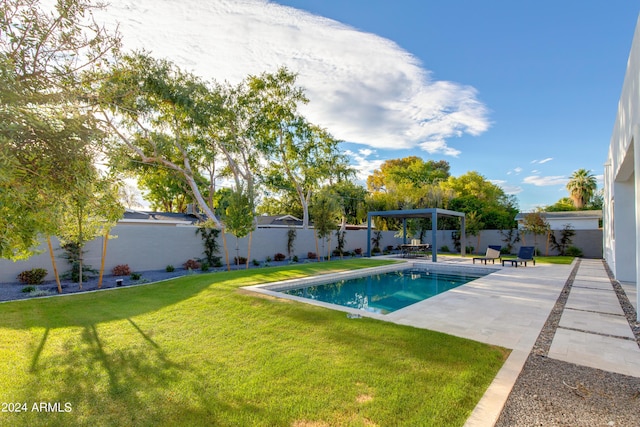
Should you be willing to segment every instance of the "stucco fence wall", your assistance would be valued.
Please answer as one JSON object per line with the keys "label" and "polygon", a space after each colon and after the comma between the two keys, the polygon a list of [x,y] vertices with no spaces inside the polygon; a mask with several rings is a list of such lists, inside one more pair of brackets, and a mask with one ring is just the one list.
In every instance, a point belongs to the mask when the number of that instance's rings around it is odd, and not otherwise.
{"label": "stucco fence wall", "polygon": [[[112,229],[111,234],[118,237],[109,239],[105,264],[105,274],[110,274],[115,265],[128,264],[133,271],[162,270],[169,264],[179,269],[185,261],[204,257],[202,238],[195,233],[196,227],[184,227],[120,225]],[[252,235],[251,254],[247,252],[249,237],[238,239],[238,254],[242,257],[264,262],[269,256],[272,260],[277,252],[287,255],[287,229],[281,228],[257,229]],[[45,268],[48,272],[47,280],[53,280],[53,271],[46,244],[44,242],[39,249],[43,252],[27,260],[14,262],[0,258],[0,283],[15,283],[20,272],[34,268]],[[296,255],[301,260],[306,259],[308,251],[325,255],[337,246],[335,235],[331,236],[330,249],[328,242],[316,249],[316,242],[312,230],[297,229],[292,256]],[[602,258],[602,230],[577,230],[572,244],[582,249],[585,257]],[[497,230],[486,230],[480,233],[480,246],[476,236],[469,236],[465,241],[467,246],[473,246],[476,253],[484,253],[488,244],[505,246],[503,234]],[[102,237],[85,244],[84,262],[97,270],[100,266],[103,243]],[[365,254],[367,247],[367,230],[347,230],[345,249],[351,252],[360,247]],[[438,250],[445,246],[452,250],[455,248],[451,230],[439,230],[437,236]],[[58,240],[52,239],[58,270],[62,273],[69,270],[70,266],[64,258]],[[402,239],[396,236],[394,231],[384,231],[379,247],[396,246],[402,243]],[[228,233],[226,239],[231,263],[236,255],[236,238]],[[545,254],[545,238],[538,235],[535,239],[541,253]],[[531,246],[534,242],[534,236],[525,235],[525,242]],[[426,244],[431,242],[431,232],[423,239]],[[523,242],[514,245],[514,254]],[[224,260],[224,253],[221,248],[220,255]],[[550,249],[550,255],[556,254]],[[218,238],[221,247],[222,239]]]}

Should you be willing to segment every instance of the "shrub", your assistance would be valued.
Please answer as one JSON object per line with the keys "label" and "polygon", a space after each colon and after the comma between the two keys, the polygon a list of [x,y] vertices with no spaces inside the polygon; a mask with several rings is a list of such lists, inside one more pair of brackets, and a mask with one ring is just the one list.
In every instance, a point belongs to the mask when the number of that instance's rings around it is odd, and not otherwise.
{"label": "shrub", "polygon": [[355,254],[360,255],[362,254],[362,248],[358,248],[354,249]]}
{"label": "shrub", "polygon": [[447,245],[443,245],[440,249],[440,251],[445,253],[449,253],[450,251],[449,247]]}
{"label": "shrub", "polygon": [[299,259],[297,255],[295,255],[292,257],[292,261],[295,263],[299,262]]}
{"label": "shrub", "polygon": [[569,246],[566,250],[566,255],[568,256],[577,257],[581,257],[583,254],[582,250],[579,248],[575,246]]}
{"label": "shrub", "polygon": [[280,253],[276,253],[274,256],[274,260],[277,261],[283,261],[287,258],[286,257],[284,254]]}
{"label": "shrub", "polygon": [[130,274],[131,279],[135,281],[140,280],[142,276],[142,274],[137,272],[134,272]]}
{"label": "shrub", "polygon": [[115,266],[112,270],[112,274],[115,276],[127,276],[131,274],[131,272],[130,268],[127,263],[123,265],[119,265]]}
{"label": "shrub", "polygon": [[474,247],[472,246],[465,246],[465,250],[467,254],[472,254],[474,250]]}
{"label": "shrub", "polygon": [[317,254],[313,252],[308,252],[307,254],[307,258],[310,259],[317,259]]}
{"label": "shrub", "polygon": [[380,253],[381,251],[379,247],[374,247],[371,249],[371,253],[374,254]]}
{"label": "shrub", "polygon": [[29,296],[34,297],[44,296],[48,296],[54,294],[50,291],[45,289],[36,289],[30,292],[29,291]]}
{"label": "shrub", "polygon": [[202,262],[201,265],[201,271],[205,272],[209,270],[210,266],[208,263],[209,262]]}
{"label": "shrub", "polygon": [[394,246],[392,245],[387,245],[386,248],[387,251],[392,251],[394,248]]}
{"label": "shrub", "polygon": [[183,266],[186,269],[191,270],[195,270],[200,268],[201,266],[201,264],[197,261],[193,259],[190,259],[184,263]]}
{"label": "shrub", "polygon": [[245,257],[239,256],[241,257],[234,257],[234,263],[238,265],[246,264],[247,262],[247,258]]}
{"label": "shrub", "polygon": [[47,270],[42,268],[33,268],[35,269],[27,270],[22,272],[17,276],[20,282],[31,285],[41,284],[46,276],[47,274]]}
{"label": "shrub", "polygon": [[271,263],[272,259],[270,256],[267,256],[265,260],[265,262],[269,263],[270,261]]}
{"label": "shrub", "polygon": [[173,272],[175,271],[175,267],[172,265],[167,265],[165,269],[167,273],[168,272]]}
{"label": "shrub", "polygon": [[21,292],[26,293],[30,293],[36,290],[37,288],[34,286],[26,286],[21,289]]}

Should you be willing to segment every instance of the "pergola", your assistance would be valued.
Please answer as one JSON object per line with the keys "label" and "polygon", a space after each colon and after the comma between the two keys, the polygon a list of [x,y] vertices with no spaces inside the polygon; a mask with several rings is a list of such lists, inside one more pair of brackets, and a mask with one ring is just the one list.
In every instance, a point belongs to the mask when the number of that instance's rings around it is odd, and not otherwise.
{"label": "pergola", "polygon": [[[465,236],[465,214],[461,212],[435,208],[428,208],[426,209],[398,210],[368,212],[367,225],[367,256],[371,257],[371,232],[372,218],[376,216],[380,217],[401,218],[403,225],[403,243],[406,243],[406,220],[409,218],[431,218],[432,226],[432,261],[437,263],[437,222],[438,216],[461,217],[461,236]],[[463,243],[461,246],[461,255],[465,256],[465,247]]]}

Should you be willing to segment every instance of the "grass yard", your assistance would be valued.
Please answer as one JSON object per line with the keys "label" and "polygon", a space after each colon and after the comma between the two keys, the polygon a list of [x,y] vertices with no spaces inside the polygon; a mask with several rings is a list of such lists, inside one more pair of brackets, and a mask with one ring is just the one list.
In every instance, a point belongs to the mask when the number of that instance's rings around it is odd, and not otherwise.
{"label": "grass yard", "polygon": [[388,263],[383,260],[360,259],[188,276],[160,283],[101,292],[0,304],[0,420],[1,426],[131,426],[333,426],[416,425],[451,426],[462,425],[504,362],[507,350],[438,333],[364,318],[348,319],[344,313],[287,300],[260,297],[237,290],[242,286],[340,270],[369,267]]}

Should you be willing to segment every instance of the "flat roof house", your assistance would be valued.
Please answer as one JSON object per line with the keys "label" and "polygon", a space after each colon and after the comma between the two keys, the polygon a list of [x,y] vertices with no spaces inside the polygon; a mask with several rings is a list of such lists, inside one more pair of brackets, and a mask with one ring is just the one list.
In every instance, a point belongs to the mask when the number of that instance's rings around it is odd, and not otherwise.
{"label": "flat roof house", "polygon": [[[617,116],[614,126],[604,173],[604,201],[603,234],[604,256],[618,281],[634,283],[637,292],[640,279],[640,253],[638,246],[640,239],[640,147],[636,148],[640,141],[640,18],[634,36],[621,95],[619,100]],[[640,293],[636,292],[636,313],[640,304]]]}

